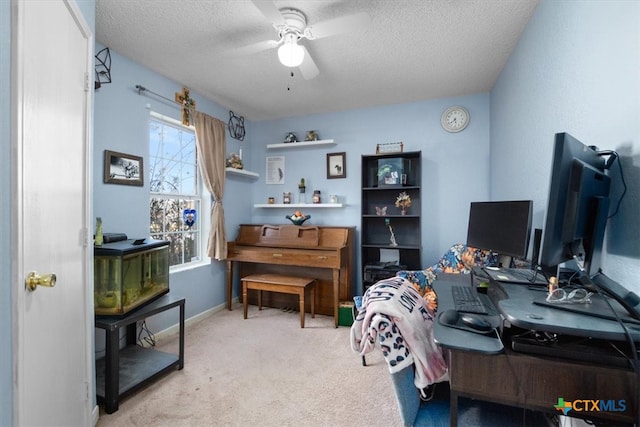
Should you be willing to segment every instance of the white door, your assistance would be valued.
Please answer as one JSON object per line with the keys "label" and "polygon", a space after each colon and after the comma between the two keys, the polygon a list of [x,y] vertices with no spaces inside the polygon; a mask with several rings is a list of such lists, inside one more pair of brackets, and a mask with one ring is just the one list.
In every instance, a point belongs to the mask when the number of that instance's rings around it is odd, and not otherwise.
{"label": "white door", "polygon": [[[15,401],[14,424],[21,426],[87,426],[92,423],[93,397],[93,361],[91,334],[93,327],[91,246],[89,240],[91,205],[90,119],[92,88],[86,81],[93,82],[93,37],[74,0],[19,0],[14,3],[12,79],[14,122],[14,184],[13,201],[14,211],[13,250],[15,262],[14,290],[17,351],[15,362]],[[54,288],[39,287],[33,291],[25,289],[25,277],[32,271],[42,274],[54,272],[58,278]]]}

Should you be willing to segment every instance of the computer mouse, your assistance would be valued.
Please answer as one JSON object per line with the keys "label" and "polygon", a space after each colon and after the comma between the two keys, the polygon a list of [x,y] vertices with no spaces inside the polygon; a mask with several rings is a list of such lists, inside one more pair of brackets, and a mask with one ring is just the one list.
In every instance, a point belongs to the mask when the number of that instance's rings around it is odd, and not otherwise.
{"label": "computer mouse", "polygon": [[457,323],[459,316],[459,312],[454,309],[450,309],[445,311],[440,314],[439,319],[440,323],[447,326],[455,325]]}
{"label": "computer mouse", "polygon": [[460,320],[467,326],[473,329],[480,331],[485,332],[489,331],[493,329],[492,325],[484,318],[480,316],[467,313],[465,313],[460,316]]}

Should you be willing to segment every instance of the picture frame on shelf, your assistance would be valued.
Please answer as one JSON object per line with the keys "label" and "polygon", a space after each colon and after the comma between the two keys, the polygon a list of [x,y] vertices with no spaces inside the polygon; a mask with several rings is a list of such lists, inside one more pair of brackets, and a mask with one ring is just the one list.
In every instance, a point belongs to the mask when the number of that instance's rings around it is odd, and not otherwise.
{"label": "picture frame on shelf", "polygon": [[379,187],[397,187],[403,185],[402,179],[404,178],[406,183],[405,165],[406,161],[402,158],[386,158],[378,160],[377,177]]}
{"label": "picture frame on shelf", "polygon": [[336,153],[327,153],[326,161],[327,167],[327,179],[346,178],[346,152],[338,152]]}
{"label": "picture frame on shelf", "polygon": [[104,150],[104,183],[137,186],[143,186],[144,182],[143,157],[109,150]]}

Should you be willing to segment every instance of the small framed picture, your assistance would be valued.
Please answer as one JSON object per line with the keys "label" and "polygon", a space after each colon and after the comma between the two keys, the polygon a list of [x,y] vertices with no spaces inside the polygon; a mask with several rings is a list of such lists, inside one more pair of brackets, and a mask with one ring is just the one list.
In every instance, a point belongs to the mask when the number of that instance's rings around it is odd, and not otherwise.
{"label": "small framed picture", "polygon": [[380,154],[393,153],[403,152],[403,143],[401,142],[394,142],[390,143],[376,144],[376,154]]}
{"label": "small framed picture", "polygon": [[346,178],[346,152],[340,152],[336,153],[327,153],[327,179],[342,178]]}
{"label": "small framed picture", "polygon": [[138,186],[143,186],[143,158],[139,156],[131,155],[108,150],[104,151],[104,183]]}

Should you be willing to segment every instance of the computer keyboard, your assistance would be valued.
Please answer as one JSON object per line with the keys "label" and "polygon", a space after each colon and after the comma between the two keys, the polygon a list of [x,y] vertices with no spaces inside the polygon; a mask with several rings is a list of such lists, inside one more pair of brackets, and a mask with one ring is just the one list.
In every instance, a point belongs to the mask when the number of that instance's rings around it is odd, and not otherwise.
{"label": "computer keyboard", "polygon": [[452,287],[452,292],[455,311],[481,314],[488,314],[488,311],[486,307],[479,297],[475,288],[468,286],[456,285]]}

